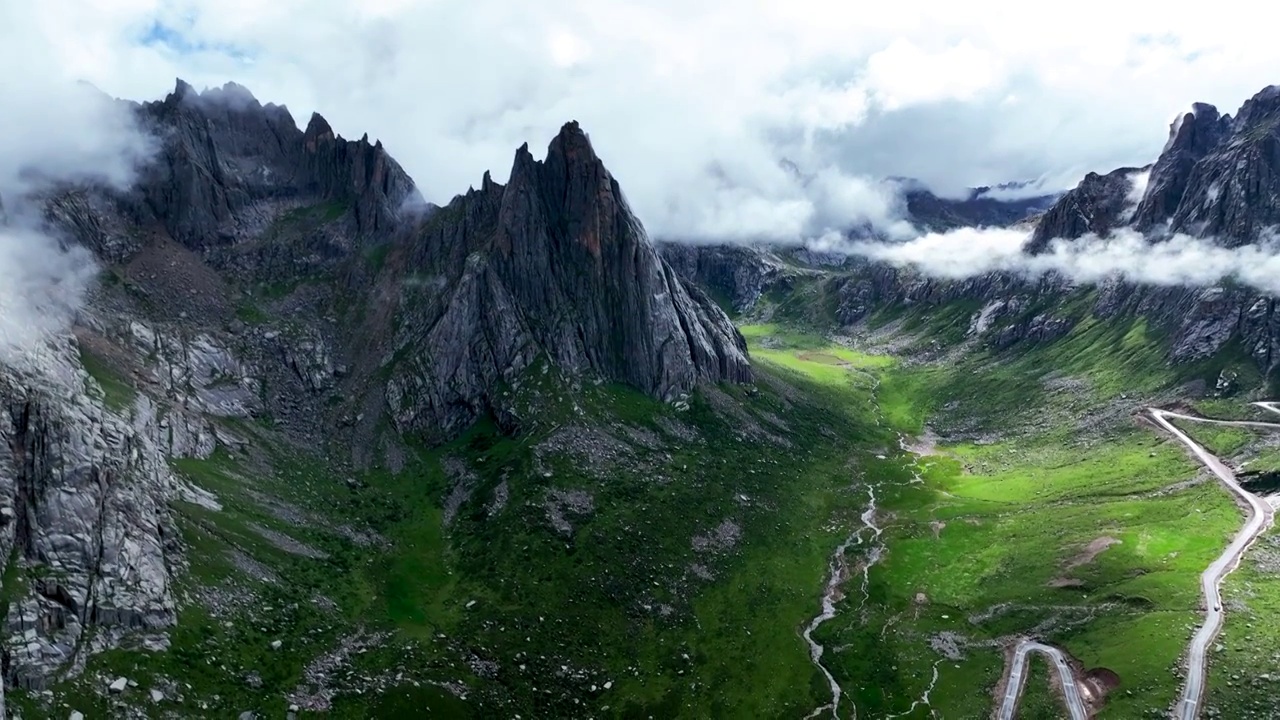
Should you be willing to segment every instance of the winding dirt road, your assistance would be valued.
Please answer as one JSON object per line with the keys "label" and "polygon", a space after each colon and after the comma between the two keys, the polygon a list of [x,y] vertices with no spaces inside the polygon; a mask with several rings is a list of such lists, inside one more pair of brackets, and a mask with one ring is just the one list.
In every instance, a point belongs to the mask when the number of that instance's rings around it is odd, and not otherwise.
{"label": "winding dirt road", "polygon": [[[1224,619],[1220,587],[1224,578],[1237,568],[1246,550],[1274,521],[1274,509],[1267,501],[1243,488],[1230,468],[1173,424],[1170,419],[1228,426],[1280,429],[1280,424],[1255,421],[1229,421],[1192,416],[1151,407],[1148,411],[1157,425],[1185,445],[1247,509],[1246,522],[1223,553],[1204,570],[1200,578],[1205,605],[1205,619],[1193,637],[1188,649],[1186,682],[1173,715],[1180,720],[1195,720],[1199,717],[1205,686],[1207,649],[1221,629]],[[1078,680],[1060,649],[1031,640],[1025,640],[1016,647],[1007,687],[997,714],[1000,720],[1012,720],[1024,683],[1024,672],[1029,654],[1039,652],[1053,660],[1062,683],[1066,704],[1073,720],[1083,720],[1088,714],[1079,692]],[[1280,402],[1255,402],[1255,406],[1280,415]]]}
{"label": "winding dirt road", "polygon": [[[1237,567],[1244,553],[1257,537],[1274,523],[1274,510],[1269,503],[1240,486],[1231,469],[1172,424],[1167,418],[1221,425],[1278,429],[1280,425],[1261,422],[1215,420],[1190,416],[1151,408],[1150,414],[1161,427],[1185,444],[1200,461],[1213,472],[1228,489],[1248,507],[1247,521],[1226,549],[1201,575],[1202,592],[1205,599],[1205,620],[1194,636],[1188,650],[1186,683],[1175,714],[1183,720],[1195,720],[1199,715],[1205,685],[1207,648],[1220,631],[1224,617],[1220,589],[1222,580]],[[1279,412],[1271,403],[1254,403],[1268,411]]]}
{"label": "winding dirt road", "polygon": [[998,716],[999,720],[1013,720],[1017,702],[1025,684],[1025,671],[1029,654],[1040,653],[1052,660],[1057,671],[1062,685],[1064,697],[1072,720],[1087,720],[1088,714],[1080,694],[1076,678],[1065,656],[1058,648],[1030,640],[1021,642],[1016,648],[1005,692]]}

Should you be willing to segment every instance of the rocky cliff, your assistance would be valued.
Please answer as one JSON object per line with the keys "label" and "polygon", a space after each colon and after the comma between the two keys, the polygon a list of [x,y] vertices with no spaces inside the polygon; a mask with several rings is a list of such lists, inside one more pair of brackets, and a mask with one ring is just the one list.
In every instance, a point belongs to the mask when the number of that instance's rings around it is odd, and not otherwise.
{"label": "rocky cliff", "polygon": [[41,232],[92,251],[102,271],[73,327],[59,330],[0,368],[0,551],[8,561],[2,590],[8,604],[2,653],[6,685],[34,689],[79,670],[92,654],[125,643],[162,650],[179,611],[173,583],[184,549],[170,522],[170,503],[177,500],[216,511],[219,501],[169,472],[172,461],[247,447],[239,422],[269,428],[279,442],[318,449],[331,442],[361,464],[389,462],[408,444],[446,442],[487,416],[514,433],[521,421],[507,398],[537,364],[581,382],[622,383],[661,400],[675,400],[707,383],[751,381],[745,342],[719,307],[664,262],[578,124],[565,124],[541,162],[520,147],[507,185],[485,181],[444,208],[427,205],[381,143],[340,138],[319,114],[300,130],[286,108],[260,102],[236,84],[198,93],[181,80],[163,101],[129,106],[157,150],[129,189],[88,184],[48,186],[22,201],[38,208]]}
{"label": "rocky cliff", "polygon": [[262,230],[263,216],[288,203],[332,202],[351,211],[357,235],[388,228],[403,205],[424,205],[409,178],[378,142],[371,145],[366,136],[355,142],[336,136],[322,116],[313,115],[305,132],[299,129],[286,107],[260,104],[246,88],[233,84],[199,93],[182,80],[163,101],[147,103],[137,110],[144,127],[160,140],[161,150],[139,179],[132,209],[136,221],[158,220],[173,238],[192,248],[207,248],[251,239]]}
{"label": "rocky cliff", "polygon": [[8,561],[3,591],[7,600],[3,657],[8,685],[40,690],[56,671],[77,671],[91,654],[117,645],[126,634],[151,647],[164,648],[176,613],[170,572],[173,532],[168,520],[167,503],[181,491],[170,472],[163,453],[144,427],[138,427],[103,406],[98,385],[81,369],[75,346],[67,337],[30,350],[20,365],[7,365],[0,375],[0,551]]}
{"label": "rocky cliff", "polygon": [[1133,185],[1123,180],[1147,169],[1120,169],[1103,176],[1092,174],[1047,212],[1036,230],[1035,242],[1056,238],[1073,239],[1088,233],[1103,234],[1128,223],[1157,240],[1175,233],[1210,239],[1227,248],[1254,242],[1280,222],[1276,201],[1280,196],[1280,87],[1270,86],[1246,101],[1234,118],[1221,114],[1214,106],[1196,102],[1191,111],[1175,119],[1161,155],[1152,166],[1144,189],[1128,217],[1121,211],[1132,204]]}
{"label": "rocky cliff", "polygon": [[500,186],[486,175],[480,189],[459,198],[397,242],[404,266],[391,268],[392,283],[427,277],[404,296],[397,348],[419,347],[412,361],[397,368],[388,385],[388,398],[400,429],[447,434],[496,409],[496,389],[510,383],[540,357],[578,377],[622,382],[663,400],[692,391],[699,382],[748,381],[751,377],[744,341],[722,310],[699,290],[687,286],[662,259],[629,208],[620,189],[576,123],[568,123],[550,144],[545,161],[535,161],[525,145],[517,151],[508,184]]}
{"label": "rocky cliff", "polygon": [[[830,319],[840,324],[858,323],[877,310],[974,305],[969,333],[997,350],[1060,338],[1085,318],[1143,317],[1167,339],[1170,363],[1198,362],[1235,349],[1253,360],[1264,375],[1273,376],[1280,366],[1280,323],[1274,298],[1239,286],[1201,288],[1144,286],[1112,280],[1088,290],[1057,276],[1031,281],[1013,275],[993,274],[957,281],[931,279],[909,269],[894,269],[854,259],[817,263],[796,249],[663,246],[673,265],[689,279],[727,295],[738,312],[750,312],[755,298],[809,277],[821,277],[822,296],[831,300]],[[1278,222],[1280,163],[1280,88],[1268,87],[1247,101],[1233,119],[1201,103],[1173,123],[1164,150],[1152,166],[1118,168],[1105,174],[1091,173],[1033,220],[1025,250],[1030,253],[1046,252],[1054,240],[1070,241],[1089,235],[1105,237],[1122,226],[1139,230],[1155,243],[1179,232],[1232,248],[1262,239]],[[1068,309],[1062,301],[1076,297]]]}
{"label": "rocky cliff", "polygon": [[1026,248],[1029,253],[1045,252],[1053,239],[1074,239],[1088,234],[1104,235],[1127,222],[1132,211],[1133,203],[1131,199],[1135,178],[1150,169],[1125,167],[1114,170],[1104,175],[1091,172],[1074,188],[1066,193],[1043,214],[1037,223]]}

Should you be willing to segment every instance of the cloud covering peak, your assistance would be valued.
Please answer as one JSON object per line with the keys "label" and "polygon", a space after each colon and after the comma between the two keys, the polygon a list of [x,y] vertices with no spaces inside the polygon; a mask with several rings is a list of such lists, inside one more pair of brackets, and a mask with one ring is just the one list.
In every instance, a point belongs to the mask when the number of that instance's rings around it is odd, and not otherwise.
{"label": "cloud covering peak", "polygon": [[0,97],[7,99],[0,107],[0,184],[0,357],[0,362],[12,364],[22,361],[43,340],[68,328],[97,269],[89,252],[51,233],[42,214],[42,197],[64,183],[101,183],[122,187],[130,184],[137,166],[154,150],[152,140],[140,132],[127,105],[112,99],[91,86],[60,77],[46,61],[53,50],[23,32],[30,29],[3,22],[10,16],[25,13],[25,4],[9,4],[0,11],[0,45],[7,53],[26,46],[35,53],[20,64],[31,71],[0,73]]}
{"label": "cloud covering peak", "polygon": [[1094,0],[1037,13],[1003,0],[937,5],[926,14],[907,2],[845,8],[816,0],[742,6],[707,0],[573,0],[515,5],[504,0],[282,0],[272,3],[155,0],[115,3],[51,0],[39,3],[9,3],[0,12],[8,51],[21,58],[41,57],[62,76],[86,78],[118,97],[159,98],[177,75],[200,87],[236,80],[263,99],[286,104],[301,118],[317,108],[346,137],[379,136],[430,200],[441,203],[476,182],[486,168],[505,173],[512,148],[551,136],[567,117],[580,119],[651,233],[666,238],[789,240],[898,216],[893,194],[873,178],[909,175],[951,198],[967,187],[1037,177],[1050,192],[1071,186],[1087,171],[1146,164],[1158,154],[1168,117],[1194,99],[1231,107],[1276,77],[1269,25],[1238,22],[1244,0],[1225,0],[1211,13],[1160,13]]}

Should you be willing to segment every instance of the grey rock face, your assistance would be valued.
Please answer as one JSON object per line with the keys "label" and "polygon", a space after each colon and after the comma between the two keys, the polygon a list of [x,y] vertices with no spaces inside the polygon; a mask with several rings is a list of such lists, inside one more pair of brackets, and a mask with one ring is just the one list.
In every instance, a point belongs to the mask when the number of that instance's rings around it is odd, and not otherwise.
{"label": "grey rock face", "polygon": [[263,228],[263,220],[254,208],[303,203],[327,202],[352,211],[356,234],[387,232],[404,207],[426,207],[410,179],[379,143],[369,144],[367,137],[353,143],[335,135],[321,116],[313,116],[306,132],[300,131],[286,107],[261,104],[244,88],[234,84],[199,93],[181,79],[168,97],[136,108],[140,121],[162,141],[158,158],[145,169],[133,196],[122,200],[136,221],[157,218],[174,238],[191,248],[205,249],[247,238]]}
{"label": "grey rock face", "polygon": [[[1169,138],[1158,160],[1151,168],[1146,190],[1133,212],[1132,225],[1156,239],[1175,233],[1214,239],[1221,246],[1234,247],[1256,241],[1266,231],[1280,224],[1280,92],[1280,88],[1272,85],[1245,102],[1234,120],[1210,105],[1198,103],[1171,126]],[[1088,233],[1103,235],[1131,220],[1124,216],[1131,187],[1123,180],[1141,168],[1121,168],[1105,175],[1089,174],[1077,187],[1062,197],[1041,219],[1028,249],[1041,252],[1052,238],[1074,239]]]}
{"label": "grey rock face", "polygon": [[1075,239],[1088,234],[1103,236],[1126,222],[1133,175],[1142,172],[1145,168],[1121,168],[1102,175],[1091,172],[1079,184],[1060,199],[1041,217],[1026,248],[1028,253],[1039,253],[1047,250],[1053,239]]}
{"label": "grey rock face", "polygon": [[697,284],[726,298],[736,312],[746,312],[753,308],[763,294],[784,280],[784,264],[765,248],[730,245],[693,245],[674,242],[665,242],[658,245],[662,257],[683,280]]}
{"label": "grey rock face", "polygon": [[76,188],[54,195],[45,203],[44,210],[46,218],[53,226],[62,228],[94,252],[97,257],[111,263],[122,262],[139,250],[141,240],[135,226],[122,214],[110,197],[103,193],[81,188]]}
{"label": "grey rock face", "polygon": [[517,153],[509,184],[501,186],[486,176],[480,190],[454,200],[403,241],[414,280],[401,311],[403,320],[395,347],[413,349],[412,360],[399,366],[387,386],[387,400],[399,428],[444,437],[487,413],[500,413],[493,389],[514,380],[541,355],[567,373],[627,383],[657,398],[670,399],[702,382],[745,381],[752,378],[744,341],[725,314],[704,293],[685,284],[661,257],[630,210],[617,185],[576,123],[567,124],[551,143],[545,162],[535,162],[525,145]]}
{"label": "grey rock face", "polygon": [[1195,305],[1190,312],[1186,314],[1174,339],[1171,355],[1175,361],[1193,361],[1209,357],[1221,350],[1236,333],[1240,323],[1239,299],[1231,296],[1221,288],[1209,288],[1197,293]]}
{"label": "grey rock face", "polygon": [[1230,247],[1246,244],[1259,238],[1262,233],[1280,223],[1280,127],[1280,87],[1272,86],[1260,92],[1244,104],[1230,127],[1230,133],[1193,165],[1187,177],[1184,193],[1176,208],[1167,217],[1171,230],[1201,237],[1215,238],[1218,243]]}
{"label": "grey rock face", "polygon": [[249,417],[260,405],[252,380],[247,370],[233,354],[208,334],[199,334],[189,339],[155,331],[142,322],[135,321],[130,324],[129,330],[136,347],[144,357],[154,358],[148,369],[151,379],[164,388],[169,398],[189,404],[189,410],[196,415],[206,414],[218,417]]}
{"label": "grey rock face", "polygon": [[692,388],[697,381],[744,380],[751,378],[743,340],[723,313],[699,292],[690,293],[660,257],[624,200],[619,186],[596,156],[588,140],[576,123],[569,123],[551,143],[545,163],[536,163],[525,147],[518,151],[510,182],[504,190],[496,222],[494,265],[516,301],[541,322],[533,323],[533,334],[564,368],[594,371],[665,399]]}
{"label": "grey rock face", "polygon": [[32,354],[27,365],[0,370],[0,554],[16,563],[29,582],[13,599],[4,628],[7,681],[25,688],[41,688],[55,671],[80,668],[89,654],[114,646],[125,633],[162,634],[176,619],[163,538],[175,536],[167,524],[166,501],[176,486],[160,449],[127,422],[105,410],[88,392],[89,377],[80,369],[70,339],[63,340]]}
{"label": "grey rock face", "polygon": [[510,294],[480,256],[476,255],[467,264],[462,275],[452,287],[443,310],[420,339],[403,336],[406,348],[410,342],[429,351],[415,354],[411,361],[398,367],[386,385],[386,400],[394,423],[404,431],[416,430],[434,438],[452,437],[484,414],[496,412],[492,390],[503,384],[513,382],[536,358],[538,350],[531,335],[519,320],[519,311]]}
{"label": "grey rock face", "polygon": [[1218,147],[1231,130],[1230,116],[1220,116],[1216,108],[1209,104],[1195,103],[1191,112],[1186,113],[1172,124],[1168,141],[1160,157],[1152,168],[1145,193],[1134,214],[1133,222],[1137,227],[1149,228],[1173,215],[1181,202],[1196,163]]}
{"label": "grey rock face", "polygon": [[307,331],[300,337],[289,339],[277,338],[280,344],[280,351],[284,362],[312,392],[321,392],[333,386],[337,370],[327,343],[319,333],[312,331]]}

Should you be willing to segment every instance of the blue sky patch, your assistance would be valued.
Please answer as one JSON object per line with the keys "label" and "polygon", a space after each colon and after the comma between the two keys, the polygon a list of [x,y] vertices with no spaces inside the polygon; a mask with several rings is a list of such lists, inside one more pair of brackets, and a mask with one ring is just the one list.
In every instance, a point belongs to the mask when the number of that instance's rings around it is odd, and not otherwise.
{"label": "blue sky patch", "polygon": [[209,43],[193,40],[187,32],[166,23],[156,20],[144,31],[139,39],[141,45],[153,47],[163,47],[178,54],[185,55],[201,53],[212,53],[221,55],[240,61],[248,61],[252,59],[252,54],[244,48],[227,43]]}

